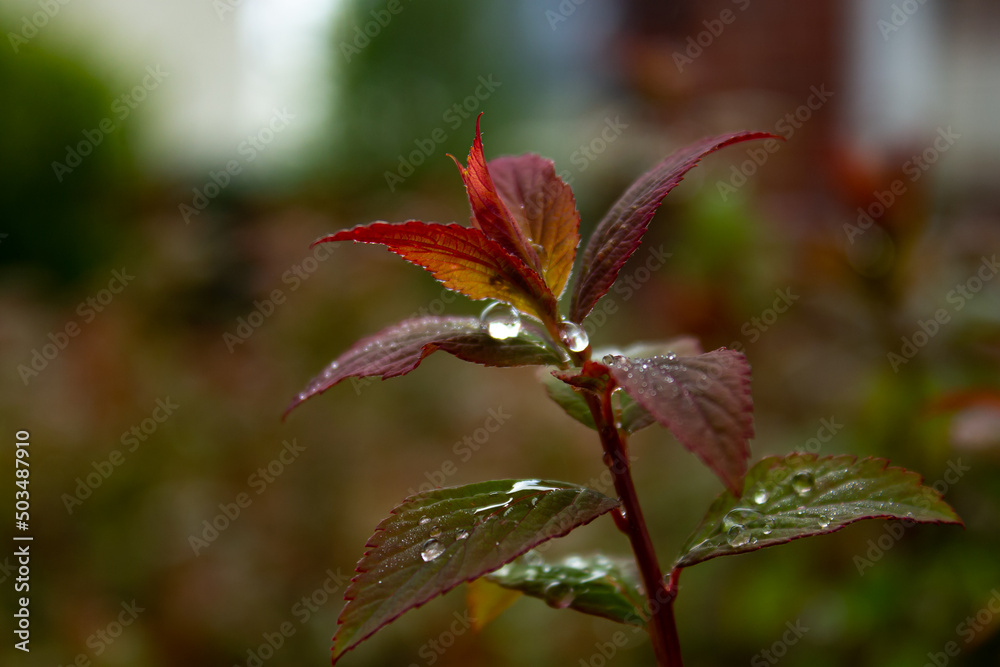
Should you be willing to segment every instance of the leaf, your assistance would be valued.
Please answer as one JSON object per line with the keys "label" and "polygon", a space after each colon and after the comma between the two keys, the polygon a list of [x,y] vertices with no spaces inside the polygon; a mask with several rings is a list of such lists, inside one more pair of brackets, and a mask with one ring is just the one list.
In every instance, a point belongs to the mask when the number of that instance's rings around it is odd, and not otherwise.
{"label": "leaf", "polygon": [[720,477],[727,487],[735,493],[740,493],[750,453],[748,439],[753,437],[752,400],[750,389],[750,368],[743,354],[730,350],[720,349],[709,353],[691,357],[671,355],[640,359],[609,355],[604,358],[616,383]]}
{"label": "leaf", "polygon": [[889,460],[871,457],[862,459],[845,455],[820,458],[813,454],[794,453],[784,457],[767,457],[755,464],[746,477],[746,494],[739,498],[727,490],[716,499],[699,526],[686,542],[676,563],[676,567],[685,567],[720,556],[741,553],[788,542],[795,539],[838,531],[848,524],[865,519],[882,518],[924,523],[962,523],[951,507],[943,501],[940,493],[922,484],[922,476],[899,467],[888,467]]}
{"label": "leaf", "polygon": [[[551,369],[544,368],[539,371],[541,380],[549,397],[556,403],[571,417],[585,426],[596,430],[596,426],[590,409],[582,395],[571,386],[562,380],[552,375]],[[580,369],[571,369],[575,372]]]}
{"label": "leaf", "polygon": [[471,222],[473,226],[481,230],[487,237],[501,246],[512,256],[517,257],[534,270],[540,270],[539,257],[528,241],[525,230],[515,222],[514,218],[499,194],[492,178],[484,156],[480,130],[481,112],[476,123],[476,136],[467,158],[468,168],[464,167],[452,156],[465,185],[473,214]]}
{"label": "leaf", "polygon": [[522,596],[518,591],[504,588],[490,581],[483,577],[466,583],[466,603],[473,629],[478,632],[483,630],[486,626],[497,618]]}
{"label": "leaf", "polygon": [[571,188],[557,175],[552,161],[535,154],[497,158],[489,162],[488,166],[498,193],[538,256],[540,270],[546,283],[558,299],[566,285],[574,262],[579,241],[579,229],[580,217]]}
{"label": "leaf", "polygon": [[613,561],[602,555],[584,557],[572,556],[557,564],[545,564],[533,551],[486,577],[489,581],[540,599],[555,609],[569,608],[588,614],[639,627],[645,627],[644,605],[645,598],[641,591],[634,563],[630,561]]}
{"label": "leaf", "polygon": [[703,139],[673,153],[635,181],[612,207],[596,228],[583,253],[582,272],[574,286],[569,320],[579,323],[587,316],[597,302],[613,285],[623,265],[639,246],[650,221],[664,198],[703,157],[726,146],[749,140],[767,138],[781,138],[766,132],[742,132]]}
{"label": "leaf", "polygon": [[[640,357],[662,356],[673,354],[680,356],[695,356],[703,353],[699,341],[692,337],[680,337],[672,340],[646,343],[635,343],[626,348],[622,356],[631,358]],[[656,418],[640,404],[624,391],[614,392],[618,402],[618,411],[621,427],[626,433],[631,434],[655,423]]]}
{"label": "leaf", "polygon": [[499,480],[431,491],[411,496],[378,525],[344,597],[348,601],[338,620],[339,628],[334,638],[333,663],[347,651],[402,614],[461,584],[489,573],[545,541],[561,536],[618,506],[618,501],[586,488],[566,483],[536,480]]}
{"label": "leaf", "polygon": [[380,376],[384,379],[404,375],[415,369],[426,356],[439,349],[465,360],[489,366],[510,366],[552,364],[560,363],[561,359],[554,350],[525,328],[515,337],[499,340],[490,336],[475,317],[451,317],[427,316],[398,323],[356,343],[334,361],[319,375],[314,378],[286,409],[285,415],[301,403],[350,377]]}
{"label": "leaf", "polygon": [[458,225],[410,221],[402,223],[377,222],[340,231],[318,239],[313,244],[350,240],[355,242],[384,245],[392,252],[427,270],[446,287],[466,295],[473,299],[496,299],[512,305],[520,311],[533,314],[542,319],[557,317],[557,307],[555,298],[539,276],[515,256],[511,255],[479,230]]}

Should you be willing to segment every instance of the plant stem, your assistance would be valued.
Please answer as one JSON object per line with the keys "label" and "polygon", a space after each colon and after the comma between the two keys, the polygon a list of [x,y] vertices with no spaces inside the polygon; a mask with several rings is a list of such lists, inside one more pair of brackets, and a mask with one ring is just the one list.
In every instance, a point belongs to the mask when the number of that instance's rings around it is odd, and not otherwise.
{"label": "plant stem", "polygon": [[625,518],[625,531],[629,538],[640,572],[646,592],[649,607],[648,630],[658,665],[662,667],[683,667],[673,608],[673,602],[676,595],[676,587],[672,576],[670,587],[666,585],[642,512],[631,474],[626,442],[616,425],[611,399],[612,385],[601,394],[587,392],[586,397],[604,449],[604,461],[613,475],[615,488],[620,500]]}

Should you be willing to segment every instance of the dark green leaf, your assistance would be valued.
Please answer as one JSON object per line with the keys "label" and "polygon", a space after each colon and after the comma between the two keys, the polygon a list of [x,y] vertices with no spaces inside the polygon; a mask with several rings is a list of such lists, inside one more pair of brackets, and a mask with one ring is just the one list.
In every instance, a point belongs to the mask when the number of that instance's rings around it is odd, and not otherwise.
{"label": "dark green leaf", "polygon": [[572,556],[557,564],[545,564],[537,554],[531,552],[489,575],[487,579],[503,586],[543,600],[554,609],[570,608],[581,612],[640,627],[645,627],[643,608],[645,599],[640,589],[634,563],[630,561],[613,561],[602,555],[584,557]]}
{"label": "dark green leaf", "polygon": [[834,532],[853,522],[874,518],[897,519],[925,523],[961,523],[960,519],[937,491],[923,485],[919,474],[897,467],[889,467],[887,459],[838,456],[818,458],[814,454],[795,454],[784,457],[767,457],[752,467],[746,477],[743,497],[737,498],[727,490],[717,498],[697,529],[684,546],[676,563],[680,567],[689,566],[715,557],[746,552],[804,537]]}
{"label": "dark green leaf", "polygon": [[[589,428],[596,429],[594,420],[586,401],[582,395],[570,385],[552,375],[550,369],[541,369],[540,376],[549,397],[561,407],[571,417]],[[580,369],[572,369],[578,373]]]}
{"label": "dark green leaf", "polygon": [[586,488],[566,483],[537,480],[500,480],[430,491],[410,497],[379,525],[367,545],[369,549],[358,564],[356,575],[345,593],[347,603],[338,620],[339,627],[334,640],[333,657],[334,663],[347,651],[402,614],[455,587],[497,569],[540,543],[561,536],[618,506],[618,501]]}

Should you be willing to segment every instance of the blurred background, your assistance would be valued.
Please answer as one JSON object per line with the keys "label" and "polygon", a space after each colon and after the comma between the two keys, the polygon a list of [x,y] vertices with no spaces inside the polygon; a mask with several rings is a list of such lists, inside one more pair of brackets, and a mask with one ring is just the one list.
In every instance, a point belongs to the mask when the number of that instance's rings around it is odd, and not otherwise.
{"label": "blurred background", "polygon": [[[1000,7],[985,0],[862,0],[789,3],[772,0],[563,0],[488,2],[385,0],[217,0],[139,1],[9,0],[0,7],[0,411],[3,479],[14,479],[13,442],[24,429],[31,439],[31,655],[0,646],[0,662],[21,665],[326,665],[344,588],[371,530],[403,497],[423,484],[463,484],[497,477],[551,478],[586,484],[603,471],[597,439],[545,399],[534,369],[488,370],[437,354],[412,375],[389,382],[347,382],[279,420],[290,397],[352,341],[415,313],[477,313],[483,306],[445,292],[428,275],[378,248],[340,246],[313,252],[308,244],[323,233],[373,220],[466,221],[465,190],[446,152],[465,158],[481,111],[486,155],[537,152],[551,158],[576,193],[585,238],[626,185],[667,153],[702,136],[745,129],[775,131],[787,140],[771,153],[755,142],[713,155],[669,196],[622,279],[587,325],[597,346],[694,334],[706,348],[742,348],[754,366],[755,456],[794,451],[882,456],[921,472],[963,516],[967,528],[920,526],[898,533],[882,521],[686,570],[677,609],[685,658],[691,665],[924,665],[955,641],[949,664],[1000,665],[1000,623],[988,606],[1000,587],[1000,283],[995,253],[1000,245],[1000,66]],[[479,634],[456,622],[466,608],[461,588],[405,616],[343,659],[343,665],[649,665],[653,654],[640,636],[606,656],[616,625],[523,599]],[[661,429],[635,436],[636,479],[662,560],[667,564],[720,489],[719,481]],[[629,549],[610,521],[602,519],[554,545],[551,554]],[[16,609],[12,548],[0,555],[1,609],[8,620]],[[484,439],[484,423],[495,413],[510,415]],[[809,629],[789,644],[788,624]]]}

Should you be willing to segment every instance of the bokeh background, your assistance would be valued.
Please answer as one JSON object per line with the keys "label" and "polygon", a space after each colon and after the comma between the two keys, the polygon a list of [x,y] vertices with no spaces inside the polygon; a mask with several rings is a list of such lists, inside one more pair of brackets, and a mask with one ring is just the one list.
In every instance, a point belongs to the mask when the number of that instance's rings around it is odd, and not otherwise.
{"label": "bokeh background", "polygon": [[[695,334],[705,345],[743,348],[754,367],[755,457],[798,450],[880,456],[924,473],[964,517],[967,527],[914,526],[897,539],[881,521],[737,558],[713,560],[685,572],[676,612],[688,664],[920,666],[954,641],[960,650],[947,664],[1000,665],[1000,624],[988,606],[999,588],[1000,286],[994,261],[1000,241],[999,7],[987,0],[653,1],[176,0],[7,0],[0,8],[0,404],[3,507],[13,505],[13,444],[19,429],[31,432],[31,654],[0,645],[0,663],[23,665],[325,665],[344,586],[375,524],[413,488],[507,477],[546,477],[587,484],[603,471],[596,438],[546,399],[533,369],[487,370],[441,354],[394,382],[345,383],[280,422],[281,410],[310,377],[355,339],[418,312],[476,313],[483,305],[450,296],[425,274],[380,249],[344,246],[314,255],[308,243],[326,232],[376,219],[466,221],[464,190],[447,153],[465,156],[481,111],[487,157],[532,151],[551,157],[575,190],[586,236],[627,183],[670,151],[704,135],[747,129],[772,130],[788,139],[774,154],[747,143],[712,156],[667,198],[635,260],[622,272],[636,284],[607,297],[618,313],[589,327],[597,345]],[[605,657],[616,626],[524,598],[479,634],[452,623],[465,609],[461,588],[407,615],[344,659],[343,665],[649,665],[653,655],[641,636]],[[633,440],[638,485],[662,560],[668,562],[721,486],[663,430],[648,429]],[[550,553],[629,550],[610,520],[601,520],[554,545]],[[0,609],[10,625],[15,603],[12,546],[0,551]],[[471,454],[455,445],[480,432],[493,410],[510,417]],[[657,270],[643,271],[651,248],[671,255]],[[251,501],[234,519],[219,517],[242,493]],[[791,644],[781,639],[796,622],[809,630]]]}

